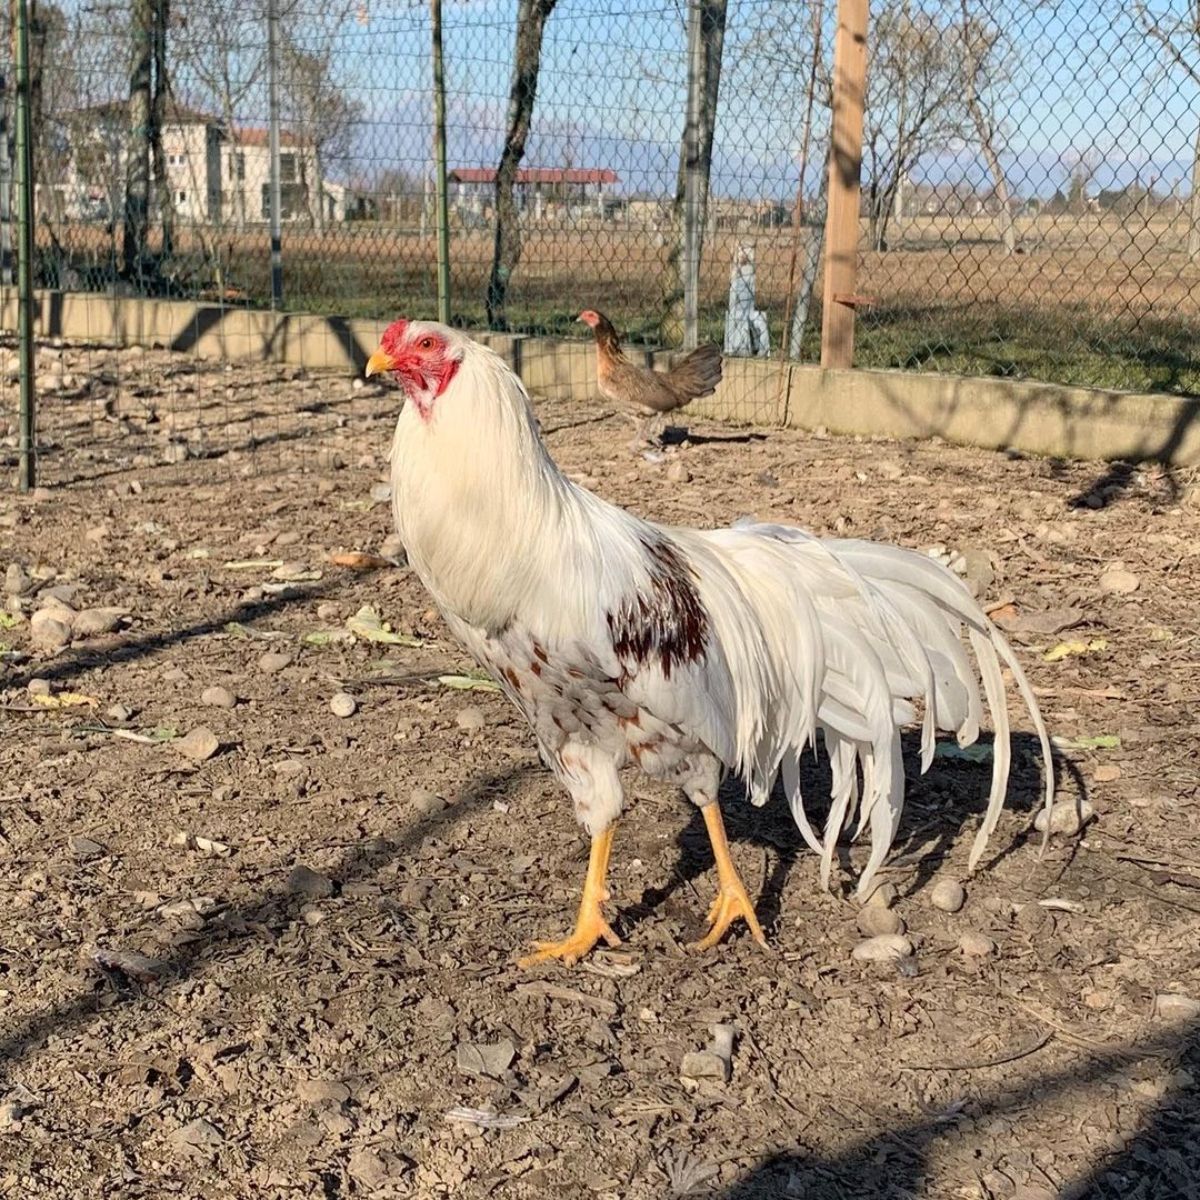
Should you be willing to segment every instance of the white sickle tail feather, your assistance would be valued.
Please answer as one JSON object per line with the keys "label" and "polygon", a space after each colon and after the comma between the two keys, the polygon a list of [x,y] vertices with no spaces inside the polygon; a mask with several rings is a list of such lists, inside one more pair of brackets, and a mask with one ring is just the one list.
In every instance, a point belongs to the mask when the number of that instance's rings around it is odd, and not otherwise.
{"label": "white sickle tail feather", "polygon": [[[829,882],[837,839],[852,820],[871,840],[858,891],[864,895],[895,839],[905,796],[900,731],[920,718],[921,770],[933,763],[936,730],[954,732],[962,746],[974,742],[987,715],[994,731],[993,774],[987,809],[969,856],[975,870],[1004,803],[1011,759],[1009,721],[1001,664],[1011,671],[1041,744],[1047,808],[1054,798],[1050,742],[1031,689],[1011,649],[960,580],[944,566],[917,552],[863,541],[817,538],[793,527],[750,523],[709,531],[665,527],[641,520],[570,482],[542,446],[523,385],[498,356],[447,327],[424,322],[396,323],[379,361],[404,363],[410,400],[399,418],[391,457],[396,518],[410,561],[460,639],[495,676],[532,725],[545,759],[555,768],[591,833],[608,826],[623,804],[616,771],[628,764],[677,783],[701,805],[714,798],[696,782],[719,763],[743,776],[753,802],[764,803],[779,773],[803,839],[819,855],[822,884]],[[799,757],[820,732],[831,761],[833,803],[822,836],[811,827],[800,791]],[[578,764],[594,764],[583,783]]]}

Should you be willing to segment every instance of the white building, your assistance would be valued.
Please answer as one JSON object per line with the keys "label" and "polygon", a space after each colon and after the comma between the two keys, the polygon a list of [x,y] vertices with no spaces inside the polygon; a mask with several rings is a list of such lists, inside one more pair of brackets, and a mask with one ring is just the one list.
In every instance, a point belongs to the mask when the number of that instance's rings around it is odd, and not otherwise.
{"label": "white building", "polygon": [[[162,146],[172,207],[178,221],[200,224],[261,224],[269,219],[270,160],[267,129],[241,126],[229,131],[212,115],[171,103],[162,128]],[[69,114],[64,123],[66,151],[61,160],[59,177],[41,184],[43,204],[49,203],[67,220],[118,220],[123,209],[128,116],[125,104],[107,103]],[[316,148],[288,131],[280,131],[281,218],[286,222],[328,223],[346,220],[347,188],[330,180],[318,180]],[[152,186],[151,204],[157,207],[159,196]],[[316,207],[318,194],[322,209]]]}

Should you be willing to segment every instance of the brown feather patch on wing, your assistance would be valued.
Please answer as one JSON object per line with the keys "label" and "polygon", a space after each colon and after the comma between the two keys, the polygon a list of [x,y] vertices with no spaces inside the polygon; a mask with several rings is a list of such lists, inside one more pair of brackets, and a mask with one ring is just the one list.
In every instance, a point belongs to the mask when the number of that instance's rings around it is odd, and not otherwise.
{"label": "brown feather patch on wing", "polygon": [[693,572],[679,551],[664,539],[647,539],[643,543],[650,562],[650,586],[625,600],[617,610],[608,614],[607,621],[615,652],[620,659],[645,666],[656,660],[667,679],[677,664],[694,662],[703,655],[708,632],[708,618],[693,581]]}

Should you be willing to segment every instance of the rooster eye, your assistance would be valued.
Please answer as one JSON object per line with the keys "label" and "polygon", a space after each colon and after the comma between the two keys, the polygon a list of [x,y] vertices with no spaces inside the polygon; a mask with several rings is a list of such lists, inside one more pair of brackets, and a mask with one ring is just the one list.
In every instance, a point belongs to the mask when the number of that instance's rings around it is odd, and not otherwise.
{"label": "rooster eye", "polygon": [[434,341],[432,337],[423,337],[418,344],[420,349],[424,350],[428,350],[432,349],[434,345]]}

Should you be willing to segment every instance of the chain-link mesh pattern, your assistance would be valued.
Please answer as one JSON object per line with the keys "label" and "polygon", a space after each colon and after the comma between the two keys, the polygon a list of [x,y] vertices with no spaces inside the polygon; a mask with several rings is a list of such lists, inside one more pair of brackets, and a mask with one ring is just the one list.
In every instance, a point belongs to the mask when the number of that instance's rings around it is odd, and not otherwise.
{"label": "chain-link mesh pattern", "polygon": [[[1040,5],[1020,0],[903,0],[872,12],[866,113],[856,365],[928,369],[1183,393],[1200,391],[1199,35],[1186,0]],[[686,0],[446,0],[443,13],[448,135],[451,311],[457,324],[539,334],[572,334],[581,308],[603,309],[633,342],[670,343],[680,336],[683,135],[690,73]],[[108,4],[37,4],[33,32],[38,285],[70,293],[200,300],[229,310],[270,307],[267,0],[173,0],[162,36],[153,33],[166,0]],[[280,0],[277,47],[284,310],[344,317],[435,316],[437,271],[429,7],[377,0]],[[701,0],[708,83],[720,82],[714,111],[700,110],[713,132],[698,293],[699,333],[732,353],[819,356],[822,248],[836,0]],[[515,218],[498,262],[496,172],[512,133],[515,30],[544,20],[535,101],[513,191]],[[214,402],[195,400],[210,433],[231,421],[259,431],[219,445],[253,448],[283,435],[270,402],[245,419],[226,410],[234,396],[213,386]],[[40,362],[44,385],[97,402],[95,370],[60,353]],[[141,184],[129,173],[129,149],[143,101],[160,125]],[[144,189],[146,234],[136,255],[127,253],[130,181]],[[181,412],[204,390],[194,380],[177,393]],[[101,368],[119,378],[130,361],[113,352]],[[107,398],[91,419],[119,422]]]}

